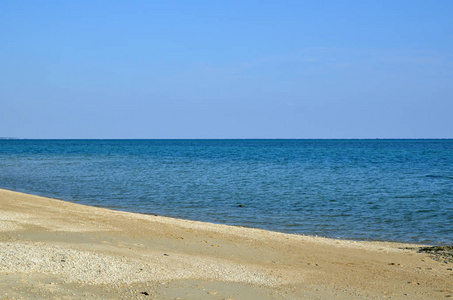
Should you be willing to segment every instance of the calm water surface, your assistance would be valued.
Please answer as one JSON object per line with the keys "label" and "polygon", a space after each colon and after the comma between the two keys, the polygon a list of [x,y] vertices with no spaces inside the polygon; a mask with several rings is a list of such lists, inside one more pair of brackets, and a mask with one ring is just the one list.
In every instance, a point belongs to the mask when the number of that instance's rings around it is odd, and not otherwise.
{"label": "calm water surface", "polygon": [[0,140],[0,187],[29,193],[122,210],[228,224],[262,228],[284,232],[363,240],[385,240],[439,244],[453,244],[453,140]]}

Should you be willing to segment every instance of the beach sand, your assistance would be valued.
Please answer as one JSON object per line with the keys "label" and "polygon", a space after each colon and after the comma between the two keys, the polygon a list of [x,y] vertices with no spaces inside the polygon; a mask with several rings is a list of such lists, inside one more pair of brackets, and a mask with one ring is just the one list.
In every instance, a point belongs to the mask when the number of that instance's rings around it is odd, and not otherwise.
{"label": "beach sand", "polygon": [[359,242],[280,233],[261,230],[115,211],[4,190],[0,190],[0,299],[257,299],[445,299],[453,296],[453,264],[431,259],[427,254],[417,253],[417,245],[383,242]]}

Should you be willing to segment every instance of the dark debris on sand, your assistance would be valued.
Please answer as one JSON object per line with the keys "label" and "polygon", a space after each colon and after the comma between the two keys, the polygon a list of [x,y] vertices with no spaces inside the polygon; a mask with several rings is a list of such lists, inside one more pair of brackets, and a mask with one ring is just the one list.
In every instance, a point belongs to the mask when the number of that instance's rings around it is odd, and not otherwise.
{"label": "dark debris on sand", "polygon": [[418,249],[419,254],[420,253],[426,253],[430,255],[433,259],[441,262],[452,263],[453,263],[453,246],[431,246],[429,247],[422,247]]}

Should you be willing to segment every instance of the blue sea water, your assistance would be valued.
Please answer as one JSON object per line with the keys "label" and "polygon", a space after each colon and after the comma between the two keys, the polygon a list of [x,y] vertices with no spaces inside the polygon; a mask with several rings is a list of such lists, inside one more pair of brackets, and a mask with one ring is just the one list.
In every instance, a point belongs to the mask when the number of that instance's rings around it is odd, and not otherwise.
{"label": "blue sea water", "polygon": [[283,232],[362,240],[384,240],[436,244],[453,244],[453,140],[0,140],[0,188],[8,189],[91,205],[149,214],[154,214],[219,223],[261,228]]}

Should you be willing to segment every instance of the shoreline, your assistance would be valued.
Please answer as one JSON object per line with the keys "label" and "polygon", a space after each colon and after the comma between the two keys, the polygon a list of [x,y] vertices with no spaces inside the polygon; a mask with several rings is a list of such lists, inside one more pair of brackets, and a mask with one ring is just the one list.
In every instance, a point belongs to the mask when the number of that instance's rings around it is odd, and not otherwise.
{"label": "shoreline", "polygon": [[452,264],[433,260],[425,253],[417,253],[416,248],[424,245],[393,242],[339,240],[328,238],[284,233],[260,229],[201,222],[113,210],[0,189],[0,297],[11,299],[36,295],[41,298],[96,299],[259,299],[371,299],[380,297],[398,299],[443,299],[453,295],[453,277]]}
{"label": "shoreline", "polygon": [[414,247],[435,246],[447,246],[450,244],[441,242],[439,243],[427,243],[397,240],[377,239],[358,239],[343,237],[326,236],[307,233],[287,232],[276,229],[271,229],[256,227],[249,227],[245,225],[227,224],[219,222],[206,221],[193,219],[188,219],[177,215],[173,216],[163,215],[164,214],[138,212],[117,206],[106,206],[98,204],[94,205],[84,203],[76,199],[70,200],[59,198],[54,198],[51,196],[36,194],[23,190],[19,191],[5,188],[0,188],[0,191],[4,190],[23,194],[33,196],[51,199],[71,203],[89,207],[102,208],[109,210],[134,214],[149,216],[154,216],[185,221],[198,222],[205,224],[209,224],[222,225],[250,229],[254,229],[285,234],[291,235],[315,237],[320,238],[343,241],[362,242],[378,242],[414,245]]}
{"label": "shoreline", "polygon": [[0,188],[0,192],[5,191],[22,194],[28,196],[32,196],[79,205],[86,207],[98,208],[121,213],[154,217],[170,220],[174,220],[184,222],[193,222],[202,224],[206,226],[211,225],[216,225],[237,228],[242,228],[248,230],[255,230],[267,232],[287,235],[329,240],[364,243],[386,243],[403,245],[409,247],[427,247],[448,245],[441,243],[437,244],[425,243],[409,242],[394,240],[388,240],[358,239],[334,237],[320,235],[316,235],[300,233],[286,232],[277,230],[254,227],[250,227],[243,225],[238,225],[226,224],[200,220],[188,219],[177,216],[169,216],[152,213],[144,213],[136,212],[131,210],[121,209],[122,207],[85,204],[76,200],[67,200],[59,198],[53,198],[49,196],[34,194],[24,191],[18,191],[2,188]]}

